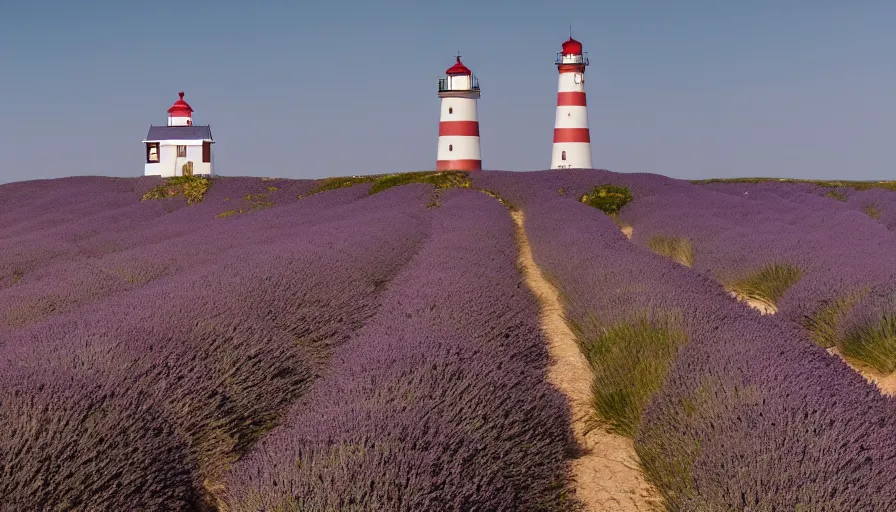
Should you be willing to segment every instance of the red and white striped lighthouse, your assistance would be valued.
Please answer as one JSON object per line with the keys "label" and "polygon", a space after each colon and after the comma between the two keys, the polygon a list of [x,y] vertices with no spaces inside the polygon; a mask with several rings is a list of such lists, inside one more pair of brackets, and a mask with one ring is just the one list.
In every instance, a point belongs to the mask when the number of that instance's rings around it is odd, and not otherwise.
{"label": "red and white striped lighthouse", "polygon": [[450,170],[477,171],[482,170],[477,102],[480,97],[480,90],[478,80],[473,74],[461,61],[459,54],[456,63],[446,71],[446,77],[439,79],[438,95],[441,99],[441,107],[436,170]]}
{"label": "red and white striped lighthouse", "polygon": [[587,115],[586,96],[584,88],[585,78],[585,68],[589,63],[587,54],[583,54],[581,43],[571,38],[562,44],[562,51],[557,55],[556,63],[559,73],[559,83],[551,165],[551,169],[574,168],[592,168],[590,134]]}

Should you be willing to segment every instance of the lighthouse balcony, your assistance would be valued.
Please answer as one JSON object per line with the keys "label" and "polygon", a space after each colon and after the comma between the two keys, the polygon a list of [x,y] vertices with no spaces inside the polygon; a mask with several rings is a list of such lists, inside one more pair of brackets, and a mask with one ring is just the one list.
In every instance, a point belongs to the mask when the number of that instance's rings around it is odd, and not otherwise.
{"label": "lighthouse balcony", "polygon": [[439,79],[438,86],[438,93],[449,92],[459,92],[459,93],[475,91],[479,91],[480,89],[478,78],[474,76],[460,76],[456,77],[448,77]]}
{"label": "lighthouse balcony", "polygon": [[574,65],[578,64],[588,66],[589,62],[587,51],[582,54],[564,54],[558,51],[555,63],[557,65],[573,64]]}

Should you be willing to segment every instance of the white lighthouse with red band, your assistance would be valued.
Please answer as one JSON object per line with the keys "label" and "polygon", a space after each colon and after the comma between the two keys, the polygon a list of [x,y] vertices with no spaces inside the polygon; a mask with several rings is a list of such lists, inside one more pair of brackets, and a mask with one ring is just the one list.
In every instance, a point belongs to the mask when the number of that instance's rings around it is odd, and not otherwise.
{"label": "white lighthouse with red band", "polygon": [[590,136],[587,114],[585,87],[585,68],[589,63],[587,56],[582,50],[582,44],[571,37],[562,46],[562,51],[557,55],[556,63],[559,73],[559,82],[551,164],[551,169],[576,168],[592,168]]}
{"label": "white lighthouse with red band", "polygon": [[479,81],[461,61],[458,55],[456,63],[446,71],[446,77],[439,79],[439,87],[438,94],[441,99],[441,107],[436,170],[450,170],[477,171],[482,170],[477,102],[480,97]]}

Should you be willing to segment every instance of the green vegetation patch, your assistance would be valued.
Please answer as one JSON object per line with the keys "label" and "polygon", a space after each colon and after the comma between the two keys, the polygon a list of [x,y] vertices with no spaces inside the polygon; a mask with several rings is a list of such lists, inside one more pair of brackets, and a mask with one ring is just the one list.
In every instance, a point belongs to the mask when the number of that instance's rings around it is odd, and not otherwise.
{"label": "green vegetation patch", "polygon": [[212,180],[203,176],[180,176],[168,178],[165,183],[154,188],[147,192],[142,196],[141,201],[171,198],[181,195],[186,198],[188,204],[194,204],[202,201],[206,193],[212,184]]}
{"label": "green vegetation patch", "polygon": [[222,218],[268,208],[272,207],[275,203],[269,199],[268,194],[264,193],[259,193],[257,194],[247,194],[244,198],[250,205],[246,208],[239,208],[226,211],[221,213],[216,216],[218,218]]}
{"label": "green vegetation patch", "polygon": [[848,331],[838,343],[841,354],[847,357],[853,358],[867,364],[882,373],[887,374],[896,371],[896,314],[889,314],[880,319],[877,323],[859,327]]}
{"label": "green vegetation patch", "polygon": [[648,240],[648,245],[651,250],[657,254],[668,257],[679,263],[688,267],[693,266],[694,260],[693,249],[691,243],[687,238],[663,235],[655,235]]}
{"label": "green vegetation patch", "polygon": [[306,196],[337,189],[345,188],[364,183],[372,183],[369,194],[375,194],[393,187],[415,183],[424,183],[432,185],[439,189],[455,187],[468,189],[471,185],[467,171],[421,171],[416,172],[361,176],[327,178],[316,188],[309,192]]}
{"label": "green vegetation patch", "polygon": [[896,191],[896,181],[861,181],[839,180],[820,180],[802,179],[759,177],[749,177],[745,178],[718,178],[699,180],[690,180],[690,183],[697,184],[724,183],[757,183],[772,182],[795,183],[808,183],[816,185],[823,188],[851,188],[855,190],[865,190],[877,188]]}
{"label": "green vegetation patch", "polygon": [[819,308],[803,321],[803,326],[809,333],[814,342],[823,348],[829,348],[837,345],[837,330],[840,323],[846,315],[865,294],[867,290],[861,290],[849,294]]}
{"label": "green vegetation patch", "polygon": [[840,192],[836,190],[831,190],[825,194],[825,197],[827,197],[835,199],[842,202],[846,202],[847,201],[847,197],[845,193]]}
{"label": "green vegetation patch", "polygon": [[865,204],[862,210],[866,214],[873,219],[878,220],[880,219],[881,213],[880,209],[876,203]]}
{"label": "green vegetation patch", "polygon": [[802,277],[802,270],[798,267],[793,265],[780,263],[770,263],[753,274],[729,284],[729,289],[745,298],[762,301],[775,306],[782,295]]}
{"label": "green vegetation patch", "polygon": [[609,215],[615,215],[634,198],[627,187],[608,184],[603,185],[596,186],[589,192],[581,196],[579,200],[588,205],[599,209]]}
{"label": "green vegetation patch", "polygon": [[650,318],[646,315],[641,315],[630,321],[603,328],[595,319],[584,325],[574,325],[573,330],[582,350],[594,373],[591,389],[592,404],[598,417],[612,432],[631,437],[636,435],[642,413],[649,399],[659,390],[678,351],[688,340],[680,316],[668,316],[661,318]]}

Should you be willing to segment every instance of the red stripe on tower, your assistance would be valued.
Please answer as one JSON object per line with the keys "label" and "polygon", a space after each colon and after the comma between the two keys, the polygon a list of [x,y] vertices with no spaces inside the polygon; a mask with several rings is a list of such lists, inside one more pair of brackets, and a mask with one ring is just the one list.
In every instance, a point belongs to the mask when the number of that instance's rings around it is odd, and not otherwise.
{"label": "red stripe on tower", "polygon": [[482,170],[481,160],[465,159],[467,160],[437,160],[436,165],[436,170],[442,171],[447,170],[474,171]]}
{"label": "red stripe on tower", "polygon": [[588,128],[554,128],[554,136],[553,143],[590,143],[590,132]]}
{"label": "red stripe on tower", "polygon": [[586,99],[586,94],[583,92],[558,92],[557,106],[587,106]]}
{"label": "red stripe on tower", "polygon": [[439,127],[439,136],[479,136],[479,125],[478,121],[441,121]]}

